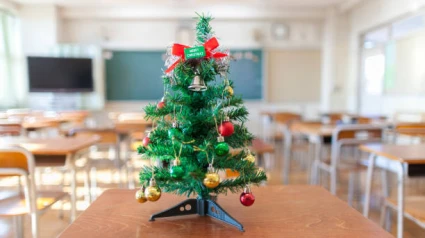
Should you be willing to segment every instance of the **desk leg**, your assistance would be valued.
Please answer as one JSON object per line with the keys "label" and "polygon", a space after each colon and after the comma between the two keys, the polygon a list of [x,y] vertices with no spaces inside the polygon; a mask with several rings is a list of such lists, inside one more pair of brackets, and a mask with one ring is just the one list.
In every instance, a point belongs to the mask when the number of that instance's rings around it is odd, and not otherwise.
{"label": "desk leg", "polygon": [[[315,143],[314,156],[313,165],[312,163],[310,178],[310,184],[315,184],[313,185],[321,184],[319,183],[320,177],[320,167],[319,169],[321,159],[322,149],[322,139],[320,136]],[[312,143],[311,140],[310,143]]]}
{"label": "desk leg", "polygon": [[286,186],[289,182],[290,165],[291,155],[292,137],[292,133],[290,132],[288,128],[284,131],[284,149],[283,154],[284,158],[283,163],[283,182]]}
{"label": "desk leg", "polygon": [[70,196],[71,202],[71,217],[70,219],[72,223],[74,221],[76,217],[76,213],[77,209],[76,206],[77,194],[76,183],[77,183],[76,179],[76,175],[75,160],[74,162],[75,155],[73,154],[68,154],[67,157],[68,164],[70,169],[71,181],[71,192]]}
{"label": "desk leg", "polygon": [[398,202],[397,210],[398,214],[397,215],[397,236],[398,238],[402,238],[403,236],[403,232],[404,206],[404,168],[403,163],[398,164],[400,165],[398,173],[398,195],[397,204]]}
{"label": "desk leg", "polygon": [[375,161],[376,156],[374,154],[370,154],[369,157],[369,161],[368,165],[366,181],[365,200],[363,210],[363,215],[367,218],[368,218],[370,206],[371,191],[372,185],[373,173]]}

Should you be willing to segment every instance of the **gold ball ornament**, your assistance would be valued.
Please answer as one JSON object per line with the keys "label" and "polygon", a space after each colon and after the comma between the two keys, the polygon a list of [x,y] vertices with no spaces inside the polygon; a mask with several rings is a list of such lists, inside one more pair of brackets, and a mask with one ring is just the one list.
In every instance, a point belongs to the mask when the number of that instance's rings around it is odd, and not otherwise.
{"label": "gold ball ornament", "polygon": [[249,154],[243,159],[252,163],[254,163],[256,159],[255,158],[252,154]]}
{"label": "gold ball ornament", "polygon": [[226,92],[227,90],[228,96],[228,97],[232,97],[234,95],[234,91],[232,87],[228,85],[225,87]]}
{"label": "gold ball ornament", "polygon": [[149,186],[145,189],[144,194],[147,200],[153,202],[154,202],[160,199],[161,195],[161,190],[156,184],[155,180],[152,178],[150,181],[150,182]]}
{"label": "gold ball ornament", "polygon": [[220,178],[218,174],[214,172],[208,172],[205,176],[204,181],[203,179],[203,184],[208,188],[214,188],[218,186],[220,182]]}
{"label": "gold ball ornament", "polygon": [[147,200],[146,196],[145,198],[144,190],[142,188],[138,190],[135,195],[135,200],[136,198],[137,202],[141,203],[145,203]]}

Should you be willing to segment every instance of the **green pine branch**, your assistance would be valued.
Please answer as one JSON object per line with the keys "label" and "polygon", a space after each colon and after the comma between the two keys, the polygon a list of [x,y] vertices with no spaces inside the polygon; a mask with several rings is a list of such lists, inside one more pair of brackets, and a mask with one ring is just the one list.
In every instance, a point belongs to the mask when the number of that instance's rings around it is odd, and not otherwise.
{"label": "green pine branch", "polygon": [[206,16],[203,14],[201,15],[197,13],[198,17],[198,21],[196,25],[196,38],[198,43],[201,44],[206,43],[204,42],[209,39],[207,38],[213,33],[212,29],[210,25],[210,21],[214,19],[210,16]]}

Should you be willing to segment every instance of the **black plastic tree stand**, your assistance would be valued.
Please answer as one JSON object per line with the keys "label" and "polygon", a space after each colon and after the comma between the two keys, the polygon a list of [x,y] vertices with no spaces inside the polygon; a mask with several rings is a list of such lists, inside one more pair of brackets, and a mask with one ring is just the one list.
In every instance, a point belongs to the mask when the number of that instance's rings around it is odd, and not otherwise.
{"label": "black plastic tree stand", "polygon": [[180,203],[175,206],[163,211],[156,213],[151,216],[150,221],[155,221],[155,218],[168,217],[187,215],[197,214],[201,216],[207,215],[230,225],[234,226],[240,230],[240,231],[244,231],[242,224],[232,217],[222,208],[215,202],[211,200],[207,199],[203,199],[199,198],[200,199],[188,199]]}

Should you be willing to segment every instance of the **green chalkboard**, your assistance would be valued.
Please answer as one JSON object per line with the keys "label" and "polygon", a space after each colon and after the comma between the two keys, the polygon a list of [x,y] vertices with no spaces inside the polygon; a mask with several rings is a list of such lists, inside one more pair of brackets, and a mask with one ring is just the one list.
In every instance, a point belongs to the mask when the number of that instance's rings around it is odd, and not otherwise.
{"label": "green chalkboard", "polygon": [[[106,71],[106,96],[108,101],[129,100],[159,100],[163,95],[163,86],[161,76],[163,75],[164,63],[164,51],[113,51],[111,59],[105,59]],[[229,77],[234,83],[234,90],[236,95],[241,95],[245,99],[262,99],[262,82],[263,74],[262,70],[263,56],[262,50],[235,50],[230,53],[237,59],[231,62],[230,73]]]}

